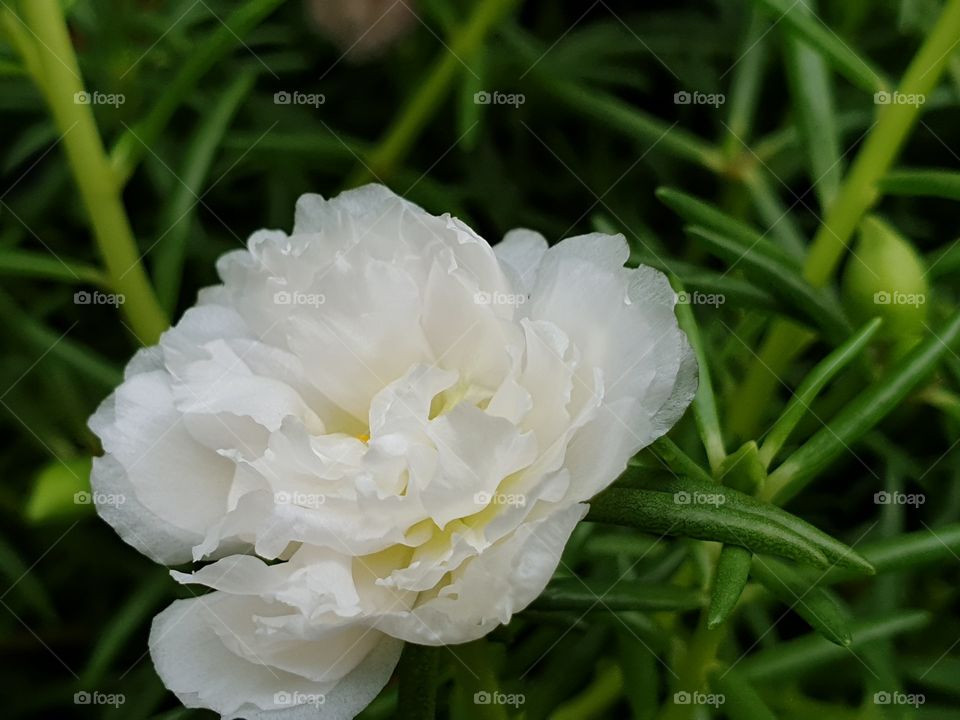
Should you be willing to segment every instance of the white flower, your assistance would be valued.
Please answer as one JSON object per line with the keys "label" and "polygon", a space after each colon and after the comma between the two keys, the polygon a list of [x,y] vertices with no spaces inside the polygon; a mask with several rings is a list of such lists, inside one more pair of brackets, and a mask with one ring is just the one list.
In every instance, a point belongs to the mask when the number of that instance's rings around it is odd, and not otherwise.
{"label": "white flower", "polygon": [[388,680],[402,640],[426,644],[459,643],[479,638],[526,606],[542,591],[589,499],[616,479],[632,455],[664,433],[681,415],[695,392],[695,361],[673,315],[675,296],[663,275],[649,268],[624,269],[628,251],[623,237],[594,234],[566,239],[550,249],[536,232],[513,230],[495,249],[455,218],[432,216],[380,186],[369,185],[327,201],[313,194],[299,199],[292,235],[265,230],[252,235],[247,249],[226,254],[217,265],[224,284],[202,291],[197,304],[154,346],[135,355],[123,382],[90,421],[106,452],[94,462],[93,485],[98,494],[124,495],[126,502],[97,508],[126,541],[161,564],[216,560],[180,581],[206,585],[216,592],[176,603],[156,618],[150,644],[160,677],[187,705],[208,707],[228,716],[294,718],[301,708],[312,717],[353,717]]}

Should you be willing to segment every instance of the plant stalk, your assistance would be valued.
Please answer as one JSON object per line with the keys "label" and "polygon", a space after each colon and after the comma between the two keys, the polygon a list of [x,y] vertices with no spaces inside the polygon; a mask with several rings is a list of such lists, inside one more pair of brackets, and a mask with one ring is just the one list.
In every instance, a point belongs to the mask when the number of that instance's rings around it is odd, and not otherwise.
{"label": "plant stalk", "polygon": [[124,297],[122,308],[139,340],[146,345],[154,344],[168,324],[145,273],[126,212],[123,206],[118,184],[106,156],[90,105],[77,101],[78,93],[84,92],[78,63],[70,38],[65,18],[58,0],[33,0],[22,5],[25,22],[38,40],[36,49],[43,81],[41,86],[63,139],[69,163],[90,219],[98,249],[105,263],[113,290]]}
{"label": "plant stalk", "polygon": [[[813,241],[803,267],[803,276],[816,288],[829,282],[863,216],[879,197],[878,181],[888,172],[919,118],[921,104],[892,103],[879,106],[877,119]],[[736,402],[732,404],[728,430],[736,437],[751,437],[756,434],[761,411],[766,407],[781,374],[815,337],[787,320],[775,321],[758,355],[750,365]],[[960,39],[960,0],[950,0],[930,33],[910,64],[900,84],[900,96],[924,97],[932,92],[947,66],[951,54]]]}

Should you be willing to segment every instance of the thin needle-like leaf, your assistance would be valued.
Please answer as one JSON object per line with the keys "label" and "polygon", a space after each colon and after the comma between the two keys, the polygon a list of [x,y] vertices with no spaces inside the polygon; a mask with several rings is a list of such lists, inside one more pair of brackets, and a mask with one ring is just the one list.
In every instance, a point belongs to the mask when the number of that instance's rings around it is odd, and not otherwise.
{"label": "thin needle-like leaf", "polygon": [[[690,303],[680,302],[676,307],[677,318],[680,328],[684,331],[697,359],[699,384],[692,403],[695,421],[712,470],[716,472],[722,463],[726,453],[718,416],[717,406],[705,347]],[[683,289],[675,277],[671,280],[675,290],[683,294]]]}
{"label": "thin needle-like leaf", "polygon": [[860,354],[874,336],[883,322],[878,318],[868,323],[813,368],[801,384],[783,412],[767,435],[760,449],[760,457],[765,467],[769,466],[822,389]]}
{"label": "thin needle-like leaf", "polygon": [[932,372],[941,359],[951,348],[960,336],[960,312],[938,332],[932,333],[888,371],[886,375],[863,392],[802,446],[785,460],[770,476],[764,490],[764,498],[783,504],[814,479],[854,443],[898,406],[909,393]]}
{"label": "thin needle-like leaf", "polygon": [[801,8],[796,0],[755,0],[773,13],[776,20],[783,23],[788,31],[800,37],[824,57],[827,62],[852,83],[870,93],[883,90],[890,85],[873,65],[857,53],[833,31],[824,24],[820,19]]}
{"label": "thin needle-like leaf", "polygon": [[960,172],[937,169],[902,169],[889,172],[879,183],[880,189],[888,194],[906,196],[935,197],[953,200],[960,200]]}
{"label": "thin needle-like leaf", "polygon": [[708,611],[708,627],[714,628],[725,622],[735,607],[747,583],[753,555],[750,551],[742,547],[734,545],[725,545],[722,549],[717,565]]}
{"label": "thin needle-like leaf", "polygon": [[172,315],[178,297],[187,239],[191,231],[193,217],[213,160],[228,126],[241,103],[252,88],[257,72],[251,69],[239,74],[226,88],[202,120],[184,155],[184,164],[179,174],[179,181],[160,215],[162,238],[155,251],[154,277],[159,301],[166,312]]}
{"label": "thin needle-like leaf", "polygon": [[737,240],[705,228],[695,226],[687,228],[687,232],[701,243],[710,252],[734,266],[739,266],[753,281],[795,308],[807,317],[808,323],[820,328],[828,338],[836,340],[847,336],[851,328],[839,302],[828,290],[814,287],[797,272],[793,271],[789,266],[775,258],[771,252],[758,252],[755,247],[745,246]]}
{"label": "thin needle-like leaf", "polygon": [[818,634],[809,635],[780,644],[752,655],[737,667],[746,679],[755,682],[762,682],[791,677],[826,664],[852,657],[849,651],[872,641],[920,629],[930,622],[931,614],[920,611],[900,611],[875,618],[858,620],[851,624],[851,641],[847,649],[828,641]]}
{"label": "thin needle-like leaf", "polygon": [[[840,152],[839,137],[836,125],[831,78],[822,55],[813,49],[798,34],[790,34],[785,47],[787,76],[791,93],[794,101],[792,105],[801,142],[808,165],[810,180],[819,199],[821,208],[826,208],[839,189],[843,170]],[[800,0],[793,5],[792,13],[804,13],[813,18],[816,6],[813,0]]]}
{"label": "thin needle-like leaf", "polygon": [[831,642],[844,646],[849,645],[852,639],[848,618],[845,610],[831,594],[785,563],[772,558],[755,557],[753,563],[751,575],[776,597],[802,617],[814,629]]}

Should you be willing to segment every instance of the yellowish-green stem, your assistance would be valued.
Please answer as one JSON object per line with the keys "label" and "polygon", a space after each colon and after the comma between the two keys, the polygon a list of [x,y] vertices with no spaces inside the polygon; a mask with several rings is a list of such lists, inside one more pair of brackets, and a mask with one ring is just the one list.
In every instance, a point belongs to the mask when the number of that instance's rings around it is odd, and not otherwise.
{"label": "yellowish-green stem", "polygon": [[98,248],[105,263],[113,290],[125,297],[121,308],[141,342],[148,345],[155,343],[168,324],[145,273],[115,177],[106,156],[90,105],[77,101],[78,94],[84,91],[77,59],[69,35],[65,18],[58,0],[31,0],[22,4],[24,20],[37,41],[24,58],[28,65],[33,62],[41,80],[41,86],[62,137],[70,166],[89,216]]}
{"label": "yellowish-green stem", "polygon": [[411,97],[386,135],[347,182],[347,187],[353,187],[372,179],[386,179],[402,161],[450,87],[458,72],[469,71],[465,66],[491,29],[515,6],[518,0],[481,0],[468,20],[443,49],[440,56],[416,93]]}
{"label": "yellowish-green stem", "polygon": [[[804,276],[813,285],[819,287],[829,282],[864,214],[880,196],[876,184],[887,173],[919,118],[922,103],[894,102],[880,106],[876,121],[814,239],[804,265]],[[731,407],[728,430],[738,439],[756,435],[762,411],[766,407],[782,372],[809,345],[814,335],[786,321],[774,323],[758,355],[750,366],[736,401]],[[924,97],[933,91],[960,39],[960,0],[950,0],[905,74],[899,88],[902,96]]]}

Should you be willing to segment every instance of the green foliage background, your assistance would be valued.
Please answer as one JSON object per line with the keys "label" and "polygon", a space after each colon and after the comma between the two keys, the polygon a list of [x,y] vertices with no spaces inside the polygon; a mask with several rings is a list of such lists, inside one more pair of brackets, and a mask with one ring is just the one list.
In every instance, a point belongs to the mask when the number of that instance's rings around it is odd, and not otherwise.
{"label": "green foliage background", "polygon": [[[184,589],[118,539],[83,501],[91,455],[100,452],[85,420],[120,378],[126,360],[215,280],[214,261],[260,227],[290,228],[295,199],[305,191],[329,194],[374,178],[435,213],[452,212],[493,242],[514,226],[534,228],[553,240],[593,230],[625,233],[635,262],[667,270],[692,301],[677,308],[701,360],[701,388],[694,408],[665,441],[644,452],[575,533],[554,582],[536,604],[485,641],[405,661],[404,687],[435,688],[437,717],[542,718],[960,718],[960,372],[957,202],[960,198],[960,3],[955,0],[758,0],[562,3],[510,0],[421,0],[408,33],[377,57],[357,64],[315,31],[300,0],[73,0],[62,4],[85,90],[124,96],[122,105],[76,105],[53,0],[5,0],[0,5],[0,317],[3,351],[0,367],[0,659],[4,717],[210,717],[181,708],[159,682],[145,653],[150,618]],[[396,679],[363,717],[430,716],[426,697],[407,704]],[[668,500],[676,492],[724,493],[725,502],[699,518]],[[868,211],[885,220],[879,243],[896,257],[855,244]],[[124,694],[119,708],[75,705],[75,691]],[[496,690],[525,697],[520,707],[474,704],[474,692]],[[876,304],[876,291],[922,294],[923,309]],[[127,293],[123,307],[76,303],[75,292]],[[720,707],[676,703],[677,692],[723,694]],[[323,94],[318,106],[275,103],[277,92]],[[478,91],[522,95],[517,105],[475,103]],[[923,695],[920,706],[878,702],[876,693]],[[677,104],[682,92],[714,97],[713,104]],[[912,504],[882,502],[881,492],[924,498]],[[90,142],[90,109],[109,158]],[[138,257],[147,275],[116,271]],[[110,212],[125,209],[131,233]]]}

